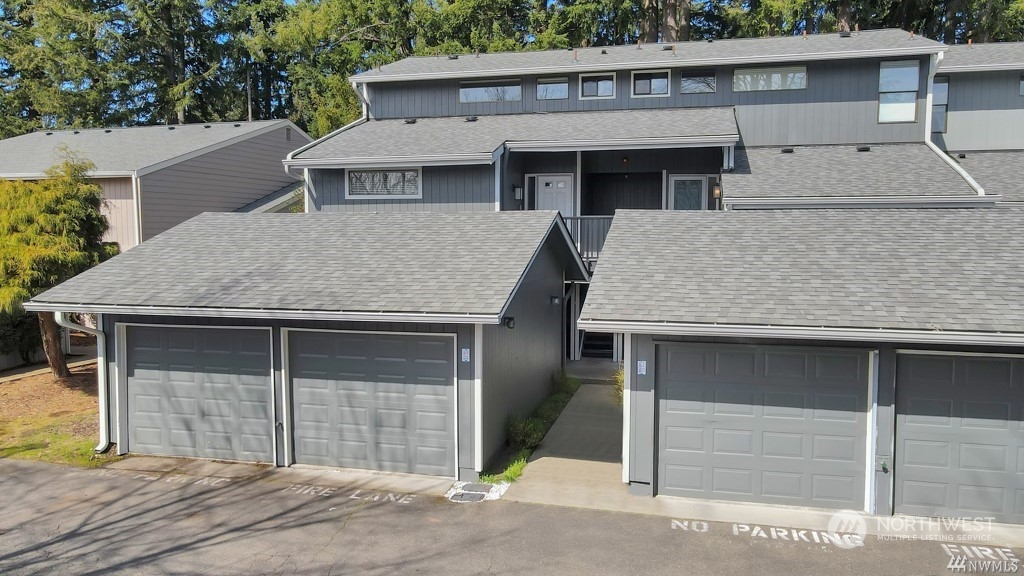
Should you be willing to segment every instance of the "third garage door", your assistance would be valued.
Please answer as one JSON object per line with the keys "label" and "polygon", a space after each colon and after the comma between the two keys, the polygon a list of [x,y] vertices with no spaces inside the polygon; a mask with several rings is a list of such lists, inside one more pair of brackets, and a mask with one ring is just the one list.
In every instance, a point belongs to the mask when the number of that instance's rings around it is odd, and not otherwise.
{"label": "third garage door", "polygon": [[868,363],[867,353],[849,350],[731,345],[657,344],[656,380],[659,402],[659,442],[658,493],[666,495],[831,508],[863,509],[865,500]]}
{"label": "third garage door", "polygon": [[997,522],[1024,523],[1024,360],[996,357],[900,354],[897,363],[897,426],[896,431],[895,512],[922,516],[994,517]]}
{"label": "third garage door", "polygon": [[298,463],[447,476],[455,476],[454,338],[437,335],[307,331],[289,331],[288,336],[288,365],[293,401],[294,459]]}

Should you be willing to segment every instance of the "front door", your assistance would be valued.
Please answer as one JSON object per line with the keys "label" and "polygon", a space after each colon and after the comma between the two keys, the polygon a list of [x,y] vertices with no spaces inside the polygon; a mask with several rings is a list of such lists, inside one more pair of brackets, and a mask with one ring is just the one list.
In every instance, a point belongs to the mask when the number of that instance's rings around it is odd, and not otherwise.
{"label": "front door", "polygon": [[669,180],[668,201],[668,209],[673,210],[707,210],[707,196],[705,190],[706,178],[683,176],[671,176]]}
{"label": "front door", "polygon": [[573,179],[571,175],[538,175],[536,179],[537,185],[535,208],[539,210],[558,210],[564,218],[574,216],[574,201]]}

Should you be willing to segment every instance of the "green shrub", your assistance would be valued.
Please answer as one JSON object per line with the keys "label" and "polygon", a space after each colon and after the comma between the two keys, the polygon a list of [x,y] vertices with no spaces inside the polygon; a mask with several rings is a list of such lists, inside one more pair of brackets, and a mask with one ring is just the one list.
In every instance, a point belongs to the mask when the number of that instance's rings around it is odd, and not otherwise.
{"label": "green shrub", "polygon": [[580,380],[572,376],[570,376],[563,371],[559,371],[552,375],[552,392],[555,394],[566,394],[570,396],[574,394],[579,388],[581,384]]}
{"label": "green shrub", "polygon": [[35,314],[21,311],[12,313],[0,312],[0,355],[5,355],[14,352],[18,354],[23,363],[28,364],[34,361],[41,347],[41,339],[38,320]]}
{"label": "green shrub", "polygon": [[515,451],[531,450],[537,447],[541,442],[546,431],[546,426],[538,419],[515,416],[509,419],[507,433],[509,446]]}
{"label": "green shrub", "polygon": [[528,449],[522,449],[513,458],[511,462],[505,470],[502,475],[507,482],[515,482],[521,475],[533,451]]}
{"label": "green shrub", "polygon": [[624,366],[620,364],[620,365],[614,376],[614,384],[613,391],[617,405],[622,408],[624,399],[624,380],[625,376],[624,371]]}

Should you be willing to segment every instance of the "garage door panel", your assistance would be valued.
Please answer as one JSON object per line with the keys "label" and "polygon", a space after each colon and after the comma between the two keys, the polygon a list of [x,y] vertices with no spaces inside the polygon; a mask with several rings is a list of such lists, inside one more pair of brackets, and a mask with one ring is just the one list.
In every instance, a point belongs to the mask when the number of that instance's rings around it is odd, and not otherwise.
{"label": "garage door panel", "polygon": [[1024,405],[1024,388],[1020,380],[1024,365],[1020,359],[905,354],[899,356],[897,364],[897,452],[894,472],[896,484],[895,507],[897,512],[930,516],[992,516],[999,522],[1024,523],[1024,514],[1018,504],[1018,495],[1024,488],[1024,433],[1021,428]]}
{"label": "garage door panel", "polygon": [[[271,401],[271,353],[268,333],[263,330],[241,330],[189,327],[156,327],[128,326],[125,331],[129,398],[129,451],[141,453],[268,462],[273,460]],[[263,347],[258,355],[257,345]]]}
{"label": "garage door panel", "polygon": [[[657,344],[656,369],[659,404],[659,476],[657,489],[659,494],[835,508],[862,508],[866,473],[866,353],[796,348],[683,344]],[[815,375],[822,369],[830,380],[824,387]],[[854,376],[831,373],[837,369],[853,370]],[[740,368],[725,366],[726,359],[741,362]],[[826,363],[818,360],[824,354],[830,358]],[[711,375],[703,369],[713,367]]]}
{"label": "garage door panel", "polygon": [[454,447],[454,339],[445,336],[399,335],[365,333],[295,332],[289,335],[289,371],[296,414],[294,427],[296,462],[300,463],[440,475],[454,475],[455,460]]}

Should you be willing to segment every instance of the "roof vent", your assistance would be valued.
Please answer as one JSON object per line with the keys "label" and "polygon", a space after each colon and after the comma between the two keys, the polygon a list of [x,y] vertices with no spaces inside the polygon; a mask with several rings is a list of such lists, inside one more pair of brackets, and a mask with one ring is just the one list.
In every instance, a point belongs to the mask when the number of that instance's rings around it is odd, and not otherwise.
{"label": "roof vent", "polygon": [[459,57],[459,55],[457,54],[451,54],[447,56],[448,60],[457,60]]}
{"label": "roof vent", "polygon": [[465,118],[466,123],[467,122],[475,122],[479,119],[478,118],[477,116],[469,116]]}
{"label": "roof vent", "polygon": [[967,158],[967,154],[965,153],[959,153],[957,156],[957,158],[961,159],[965,159]]}
{"label": "roof vent", "polygon": [[106,129],[105,128],[104,133],[110,133],[113,131],[110,129]]}
{"label": "roof vent", "polygon": [[72,134],[76,134],[76,135],[80,133],[80,131],[76,130],[72,132],[74,133]]}
{"label": "roof vent", "polygon": [[709,38],[707,41],[707,43],[713,43],[714,40]]}
{"label": "roof vent", "polygon": [[167,126],[167,129],[170,130],[174,130],[175,128],[175,126]]}
{"label": "roof vent", "polygon": [[868,152],[872,149],[871,148],[870,146],[857,146],[856,149],[857,152]]}
{"label": "roof vent", "polygon": [[673,51],[674,49],[674,45],[663,45],[662,50],[663,51]]}
{"label": "roof vent", "polygon": [[781,149],[781,153],[784,154],[790,154],[794,153],[794,148],[790,147],[785,147]]}
{"label": "roof vent", "polygon": [[409,125],[414,124],[418,121],[417,120],[416,118],[409,118],[404,120],[404,123]]}
{"label": "roof vent", "polygon": [[211,125],[207,124],[205,126],[204,124],[204,129],[208,129],[211,128]]}
{"label": "roof vent", "polygon": [[232,126],[236,127],[240,127],[241,125],[242,124],[237,124],[237,123]]}
{"label": "roof vent", "polygon": [[606,49],[602,49],[600,53],[603,55],[607,55],[607,51]]}
{"label": "roof vent", "polygon": [[840,38],[850,38],[852,35],[850,31],[848,30],[844,30],[839,32],[839,34],[838,34]]}
{"label": "roof vent", "polygon": [[44,134],[48,136],[53,134],[53,132],[47,132]]}

